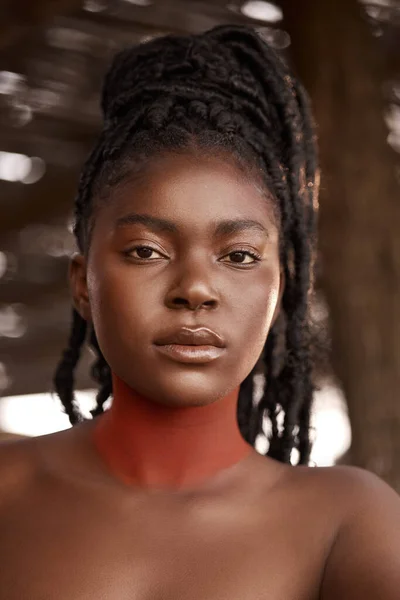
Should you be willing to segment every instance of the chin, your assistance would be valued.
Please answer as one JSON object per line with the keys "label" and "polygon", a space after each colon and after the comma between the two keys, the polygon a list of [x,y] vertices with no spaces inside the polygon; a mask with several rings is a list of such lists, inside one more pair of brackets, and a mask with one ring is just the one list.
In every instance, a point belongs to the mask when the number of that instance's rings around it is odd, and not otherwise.
{"label": "chin", "polygon": [[[176,407],[198,407],[210,405],[227,395],[233,388],[227,389],[221,385],[221,381],[217,381],[209,375],[195,373],[197,374],[188,374],[175,377],[169,376],[167,380],[156,382],[159,383],[157,393],[153,388],[151,396],[158,402],[164,405]],[[152,384],[157,384],[154,380]]]}

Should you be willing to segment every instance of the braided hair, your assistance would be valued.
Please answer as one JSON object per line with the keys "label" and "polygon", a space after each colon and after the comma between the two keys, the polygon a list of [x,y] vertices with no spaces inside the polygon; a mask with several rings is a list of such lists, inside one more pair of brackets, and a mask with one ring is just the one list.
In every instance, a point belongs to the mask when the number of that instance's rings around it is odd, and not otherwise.
{"label": "braided hair", "polygon": [[[309,303],[314,259],[318,174],[314,128],[306,92],[290,72],[282,59],[252,27],[222,25],[198,35],[165,36],[123,51],[116,55],[105,78],[101,102],[104,119],[103,128],[82,172],[75,204],[74,233],[81,253],[88,252],[96,206],[107,200],[108,192],[131,173],[161,153],[205,150],[232,158],[238,166],[259,179],[273,200],[280,224],[280,259],[285,278],[280,314],[269,332],[260,360],[240,386],[237,414],[240,431],[247,442],[254,445],[258,435],[264,433],[263,422],[266,417],[271,425],[267,455],[289,464],[293,448],[298,450],[299,464],[307,464],[310,452],[309,420],[313,391],[309,323]],[[103,405],[112,394],[111,371],[100,350],[94,331],[74,308],[70,340],[56,371],[54,385],[72,425],[84,420],[74,399],[74,371],[86,339],[96,356],[91,375],[99,386],[93,417],[103,412]],[[265,377],[261,400],[255,403],[255,376],[260,373]]]}

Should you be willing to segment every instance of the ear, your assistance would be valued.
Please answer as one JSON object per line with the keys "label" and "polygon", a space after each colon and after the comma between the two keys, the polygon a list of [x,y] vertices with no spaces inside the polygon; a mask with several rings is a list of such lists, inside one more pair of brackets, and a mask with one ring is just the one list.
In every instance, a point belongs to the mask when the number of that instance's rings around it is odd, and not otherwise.
{"label": "ear", "polygon": [[72,297],[74,307],[83,319],[87,321],[91,321],[91,312],[88,292],[87,283],[87,265],[85,257],[81,254],[77,254],[72,257],[69,266],[69,278]]}
{"label": "ear", "polygon": [[279,288],[278,297],[275,308],[271,323],[270,328],[274,325],[279,315],[281,308],[281,302],[285,287],[285,280],[286,282],[285,275],[283,269],[281,269],[280,272],[280,284]]}

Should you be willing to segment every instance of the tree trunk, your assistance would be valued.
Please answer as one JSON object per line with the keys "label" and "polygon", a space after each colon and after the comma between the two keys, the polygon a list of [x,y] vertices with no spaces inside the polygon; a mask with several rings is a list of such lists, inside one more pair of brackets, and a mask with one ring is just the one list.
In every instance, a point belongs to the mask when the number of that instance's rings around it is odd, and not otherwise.
{"label": "tree trunk", "polygon": [[352,429],[351,463],[375,472],[400,492],[400,211],[399,188],[395,175],[396,156],[385,141],[388,134],[383,118],[384,105],[381,91],[385,73],[378,40],[373,38],[356,0],[301,0],[282,0],[287,28],[292,40],[292,58],[295,68],[311,95],[318,128],[322,173],[319,234],[323,274],[323,286],[330,312],[334,370],[342,384],[347,399]]}

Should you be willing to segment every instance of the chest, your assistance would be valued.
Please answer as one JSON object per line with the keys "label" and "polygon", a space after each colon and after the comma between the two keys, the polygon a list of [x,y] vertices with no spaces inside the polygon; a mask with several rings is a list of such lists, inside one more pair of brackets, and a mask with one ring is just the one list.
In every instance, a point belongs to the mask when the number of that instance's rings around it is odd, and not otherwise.
{"label": "chest", "polygon": [[282,528],[282,520],[273,514],[265,518],[255,518],[254,510],[222,504],[218,506],[199,505],[194,513],[183,507],[140,504],[118,510],[104,502],[90,502],[83,497],[58,499],[42,497],[15,506],[1,522],[1,538],[0,563],[4,567],[0,576],[0,600],[16,600],[22,598],[34,600],[173,600],[312,600],[317,594],[322,566],[320,536],[288,522]]}

